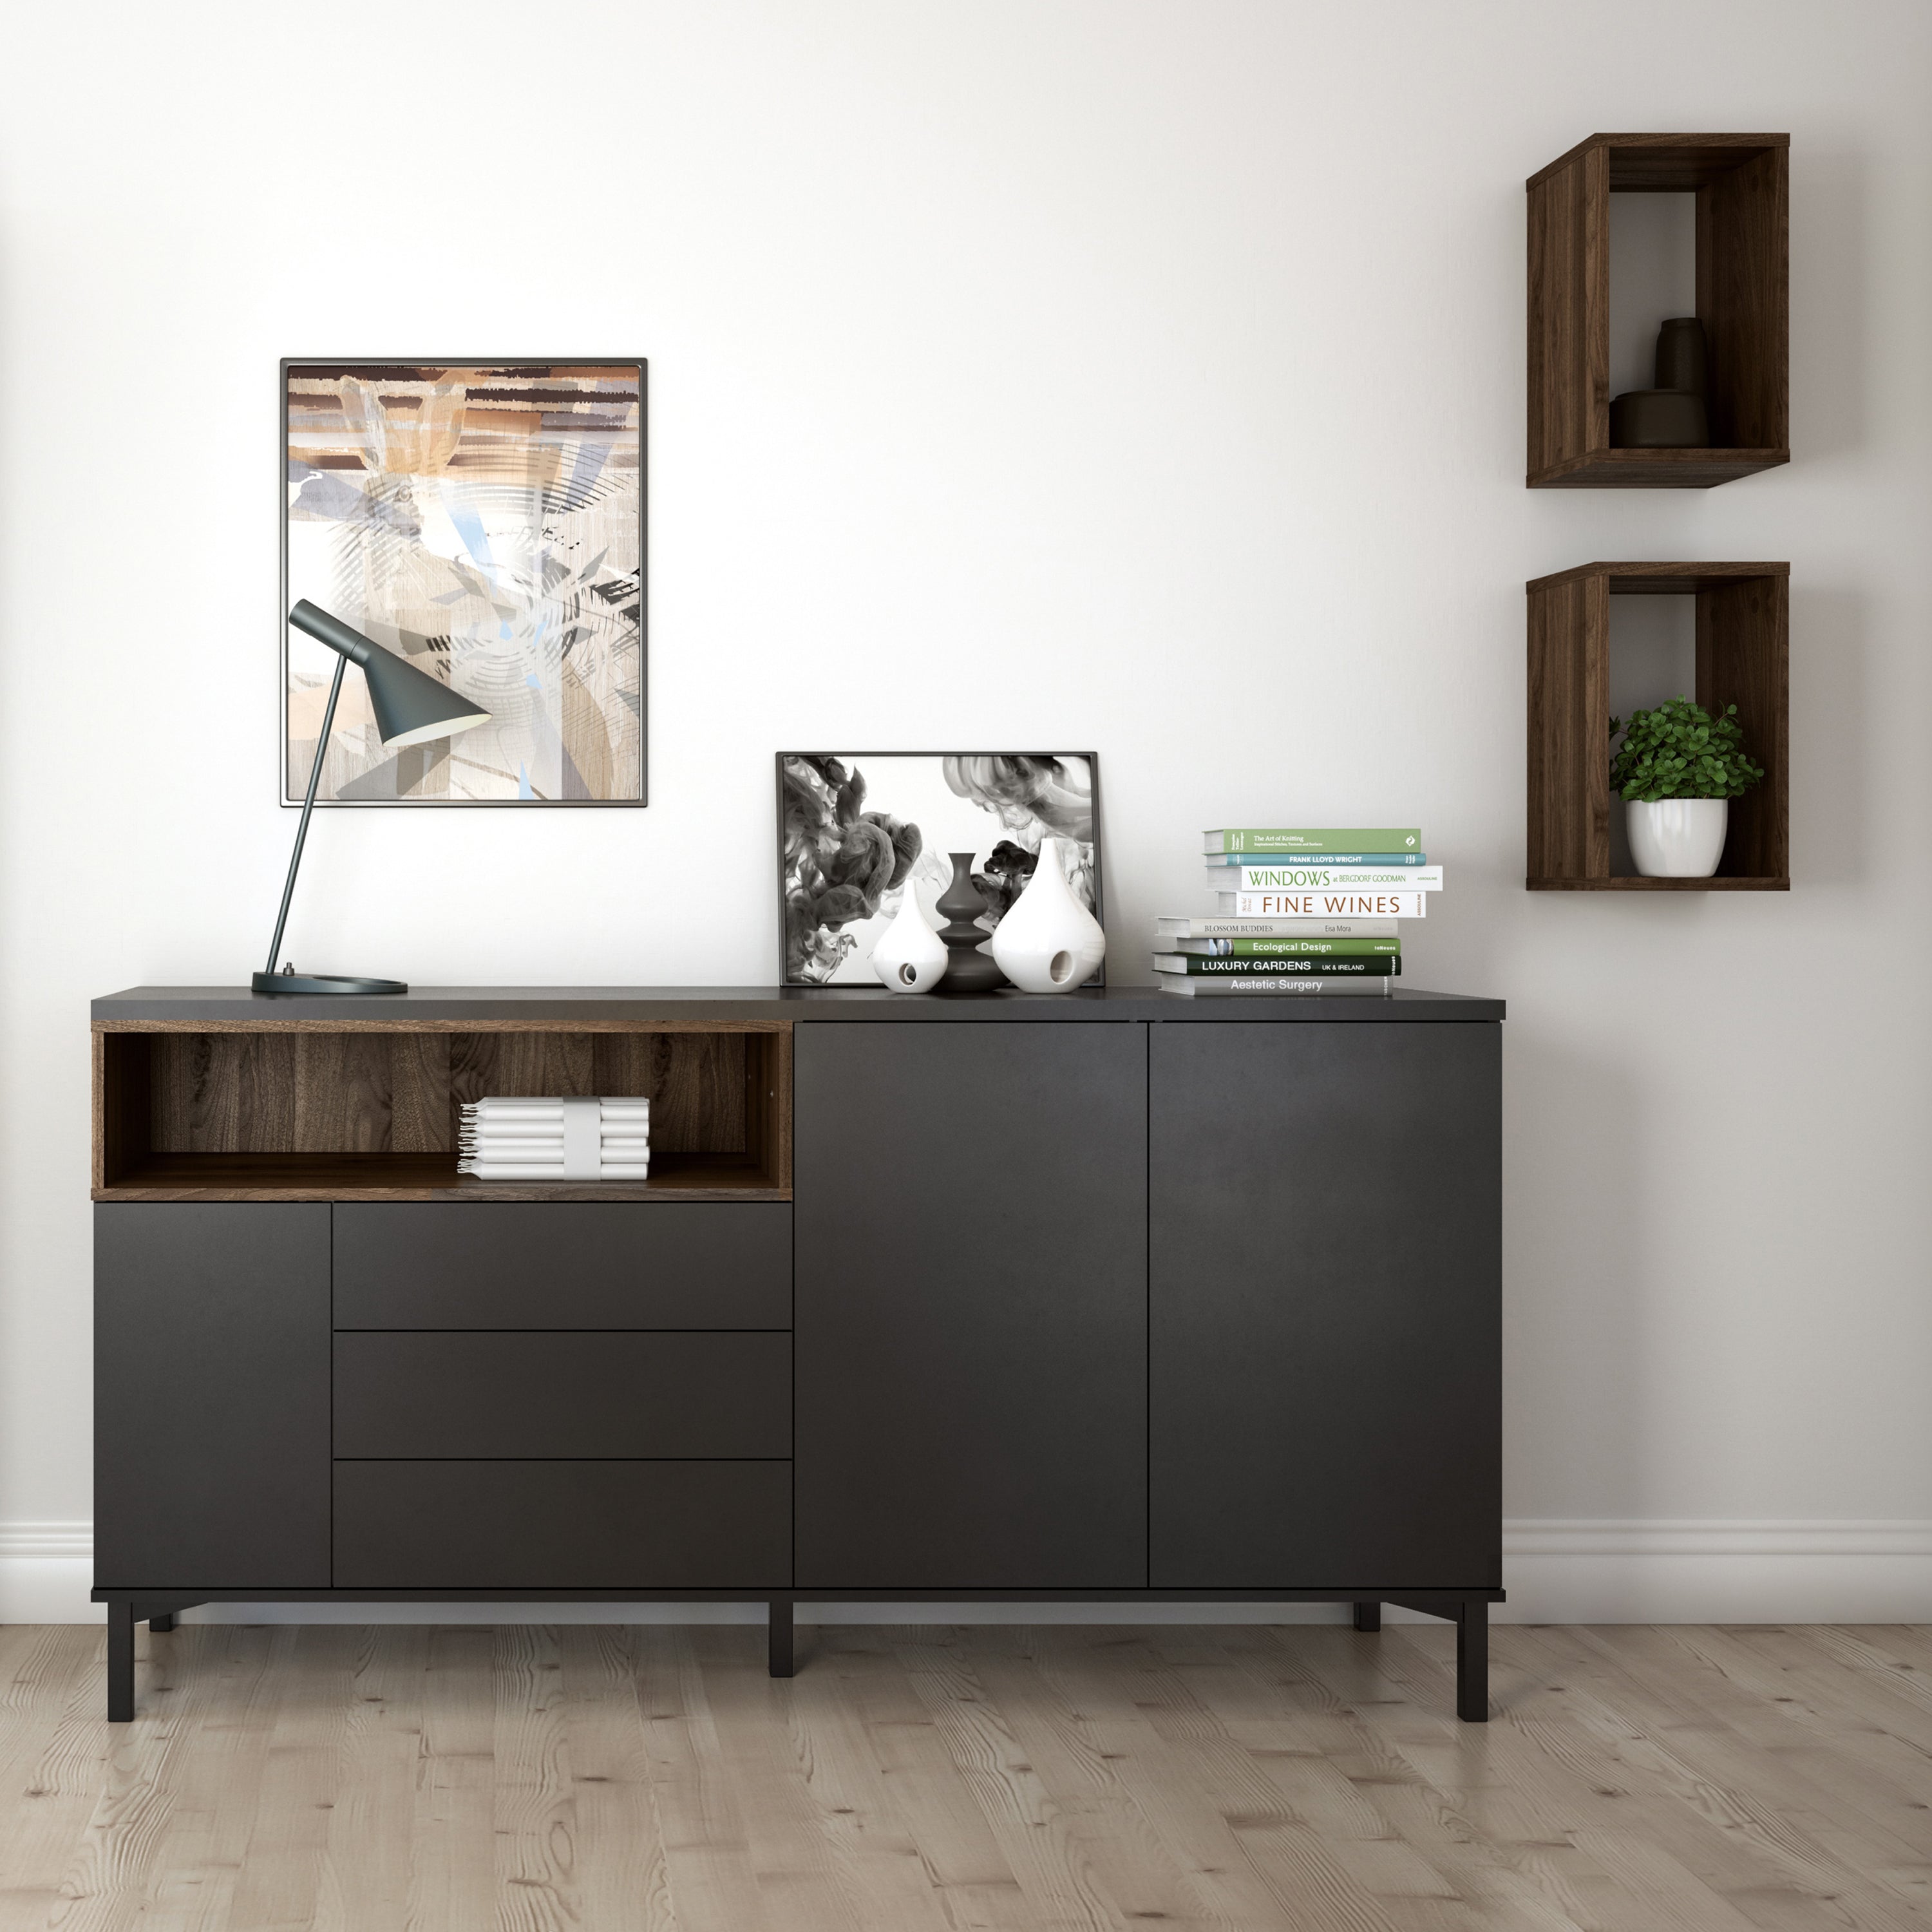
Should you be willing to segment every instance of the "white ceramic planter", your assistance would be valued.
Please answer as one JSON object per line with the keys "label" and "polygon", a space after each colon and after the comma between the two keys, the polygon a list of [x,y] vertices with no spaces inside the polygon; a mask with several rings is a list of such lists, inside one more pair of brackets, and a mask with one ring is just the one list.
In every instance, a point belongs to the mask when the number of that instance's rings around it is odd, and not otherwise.
{"label": "white ceramic planter", "polygon": [[1024,992],[1041,993],[1070,992],[1085,982],[1106,956],[1105,931],[1073,892],[1066,878],[1059,852],[1061,841],[1051,838],[1042,840],[1037,866],[1025,890],[994,930],[990,950],[1009,979]]}
{"label": "white ceramic planter", "polygon": [[1727,829],[1728,800],[1673,798],[1649,802],[1634,800],[1626,803],[1627,830],[1632,856],[1640,876],[1654,878],[1704,878],[1714,875],[1722,854]]}
{"label": "white ceramic planter", "polygon": [[947,948],[928,923],[921,908],[913,880],[906,880],[900,910],[874,946],[870,963],[881,982],[896,992],[921,992],[931,990],[945,974],[950,956]]}

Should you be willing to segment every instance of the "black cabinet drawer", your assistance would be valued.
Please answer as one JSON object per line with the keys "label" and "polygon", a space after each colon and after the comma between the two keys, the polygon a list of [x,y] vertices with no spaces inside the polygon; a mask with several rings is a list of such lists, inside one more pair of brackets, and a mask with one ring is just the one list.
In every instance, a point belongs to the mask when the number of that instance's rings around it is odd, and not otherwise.
{"label": "black cabinet drawer", "polygon": [[790,1466],[788,1462],[508,1461],[486,1462],[340,1462],[335,1466],[334,1581],[336,1588],[475,1590],[753,1589],[789,1587],[791,1577]]}
{"label": "black cabinet drawer", "polygon": [[778,1203],[341,1203],[333,1208],[334,1323],[338,1328],[407,1329],[788,1328],[791,1324],[791,1207]]}
{"label": "black cabinet drawer", "polygon": [[791,1454],[791,1341],[788,1334],[704,1333],[363,1332],[334,1336],[334,1453],[339,1458],[539,1458],[546,1457],[788,1458]]}

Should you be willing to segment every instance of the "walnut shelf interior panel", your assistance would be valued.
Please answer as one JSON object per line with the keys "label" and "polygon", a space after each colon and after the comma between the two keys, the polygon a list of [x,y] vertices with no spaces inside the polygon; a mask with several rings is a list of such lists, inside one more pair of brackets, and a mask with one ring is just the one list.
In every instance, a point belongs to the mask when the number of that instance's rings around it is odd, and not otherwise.
{"label": "walnut shelf interior panel", "polygon": [[[1593,562],[1528,584],[1528,715],[1527,888],[1535,891],[1788,891],[1788,573],[1785,562]],[[1696,597],[1696,700],[1709,710],[1735,703],[1748,754],[1766,769],[1765,780],[1730,804],[1728,835],[1717,877],[1699,879],[1660,879],[1612,874],[1610,866],[1609,598],[1611,595],[1688,594]]]}
{"label": "walnut shelf interior panel", "polygon": [[[1709,488],[1788,462],[1788,134],[1597,134],[1528,179],[1528,488]],[[1714,447],[1699,449],[1612,448],[1609,438],[1609,195],[1617,192],[1691,192],[1696,195],[1696,314],[1704,324],[1709,349],[1708,406]]]}
{"label": "walnut shelf interior panel", "polygon": [[[132,1030],[95,1030],[95,1199],[134,1198],[790,1199],[790,1029],[782,1028],[680,1031]],[[652,1176],[643,1183],[482,1184],[457,1173],[458,1108],[484,1095],[646,1096],[652,1099]]]}

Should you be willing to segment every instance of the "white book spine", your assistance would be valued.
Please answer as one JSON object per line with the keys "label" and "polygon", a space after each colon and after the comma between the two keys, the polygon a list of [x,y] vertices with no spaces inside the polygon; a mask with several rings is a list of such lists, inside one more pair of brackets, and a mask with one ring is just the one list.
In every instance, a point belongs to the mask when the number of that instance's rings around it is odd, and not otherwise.
{"label": "white book spine", "polygon": [[1228,916],[1198,917],[1166,916],[1156,920],[1156,937],[1197,939],[1214,938],[1394,938],[1398,934],[1394,919],[1357,920],[1261,918]]}
{"label": "white book spine", "polygon": [[[461,1106],[464,1114],[480,1119],[522,1119],[561,1120],[566,1101],[560,1097],[488,1097]],[[648,1096],[593,1096],[602,1118],[647,1118],[651,1104]]]}
{"label": "white book spine", "polygon": [[482,1181],[521,1181],[586,1184],[607,1180],[642,1180],[648,1178],[648,1162],[604,1164],[594,1176],[574,1176],[566,1174],[561,1162],[547,1163],[488,1160],[459,1160],[458,1172]]}
{"label": "white book spine", "polygon": [[1426,916],[1427,895],[1420,892],[1371,891],[1225,892],[1217,894],[1220,912],[1244,916],[1314,920],[1420,918]]}
{"label": "white book spine", "polygon": [[1259,994],[1300,996],[1341,995],[1361,998],[1391,997],[1397,983],[1392,976],[1285,977],[1256,975],[1202,979],[1162,975],[1159,983],[1161,992],[1184,997],[1252,996]]}
{"label": "white book spine", "polygon": [[1330,866],[1316,862],[1304,864],[1271,863],[1207,868],[1208,876],[1216,889],[1247,891],[1335,889],[1351,890],[1378,889],[1418,892],[1444,890],[1445,868],[1439,865],[1411,868]]}

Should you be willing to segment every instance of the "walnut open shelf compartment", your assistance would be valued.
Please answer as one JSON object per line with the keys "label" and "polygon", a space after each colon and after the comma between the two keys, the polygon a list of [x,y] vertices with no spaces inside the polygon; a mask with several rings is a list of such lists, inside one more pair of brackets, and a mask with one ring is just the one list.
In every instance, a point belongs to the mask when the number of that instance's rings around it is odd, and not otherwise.
{"label": "walnut open shelf compartment", "polygon": [[[1710,488],[1788,461],[1788,134],[1597,134],[1528,178],[1528,488]],[[1698,448],[1612,448],[1610,440],[1609,196],[1616,192],[1695,193],[1696,310],[1709,343],[1709,430],[1716,446]]]}
{"label": "walnut open shelf compartment", "polygon": [[[343,1025],[189,1029],[97,1023],[94,1032],[94,1200],[768,1200],[790,1199],[791,1031],[790,1026],[550,1030],[437,1029],[352,1021]],[[646,1182],[482,1183],[457,1173],[457,1112],[462,1103],[489,1095],[602,1095],[651,1098],[651,1176]]]}
{"label": "walnut open shelf compartment", "polygon": [[[1788,891],[1788,562],[1598,562],[1532,580],[1528,585],[1528,889],[1533,890],[1646,892]],[[1610,597],[1612,595],[1690,594],[1696,597],[1695,700],[1708,710],[1735,703],[1748,754],[1766,769],[1765,780],[1730,804],[1729,829],[1718,875],[1695,879],[1613,875],[1610,871]]]}

